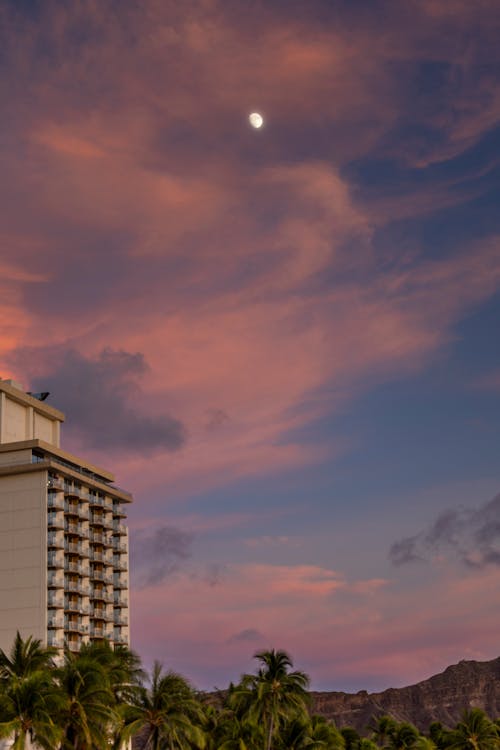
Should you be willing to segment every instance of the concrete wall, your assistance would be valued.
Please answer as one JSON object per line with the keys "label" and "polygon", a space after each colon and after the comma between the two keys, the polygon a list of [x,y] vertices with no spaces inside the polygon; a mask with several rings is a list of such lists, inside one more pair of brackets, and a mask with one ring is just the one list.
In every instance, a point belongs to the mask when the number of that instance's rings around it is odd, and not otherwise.
{"label": "concrete wall", "polygon": [[31,635],[45,642],[47,629],[47,519],[46,515],[47,471],[42,471],[10,476],[0,476],[0,648],[9,651],[17,630],[25,637]]}
{"label": "concrete wall", "polygon": [[8,393],[0,392],[0,443],[5,443],[37,439],[42,440],[56,447],[60,447],[60,420],[46,413],[42,413],[42,404],[39,409],[32,404],[37,402],[32,399],[28,399],[23,403],[23,393],[17,398],[11,397]]}

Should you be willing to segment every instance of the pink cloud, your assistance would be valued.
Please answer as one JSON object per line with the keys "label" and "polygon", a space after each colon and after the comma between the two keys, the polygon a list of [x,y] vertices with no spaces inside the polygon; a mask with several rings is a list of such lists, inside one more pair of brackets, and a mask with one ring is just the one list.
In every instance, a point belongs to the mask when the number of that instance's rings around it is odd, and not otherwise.
{"label": "pink cloud", "polygon": [[[484,576],[471,575],[461,580],[445,569],[436,571],[418,586],[408,589],[402,581],[401,587],[382,579],[346,581],[340,573],[315,566],[280,566],[250,564],[226,566],[216,586],[207,586],[199,575],[182,575],[170,581],[161,591],[145,590],[133,593],[135,606],[141,610],[141,631],[135,633],[135,645],[147,654],[147,658],[168,658],[195,679],[204,680],[220,668],[228,680],[249,667],[251,652],[260,647],[287,648],[295,658],[295,664],[311,673],[313,685],[341,689],[347,684],[376,689],[410,683],[423,679],[464,657],[485,659],[497,656],[496,629],[498,606],[484,611],[484,598],[498,583],[499,572],[495,570]],[[232,637],[248,629],[260,634],[254,645]],[[159,650],[154,655],[143,640],[145,632]],[[168,612],[173,601],[179,603],[175,618],[169,620]],[[188,644],[194,644],[195,654],[190,654]]]}

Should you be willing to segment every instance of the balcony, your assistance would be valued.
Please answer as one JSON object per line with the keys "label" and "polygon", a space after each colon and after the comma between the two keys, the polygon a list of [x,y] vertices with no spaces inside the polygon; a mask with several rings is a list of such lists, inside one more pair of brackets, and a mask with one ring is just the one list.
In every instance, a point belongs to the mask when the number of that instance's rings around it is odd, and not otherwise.
{"label": "balcony", "polygon": [[106,620],[109,619],[107,612],[105,607],[92,607],[90,613],[90,617],[96,619]]}
{"label": "balcony", "polygon": [[114,590],[115,589],[128,589],[129,585],[127,580],[123,578],[118,578],[113,581]]}
{"label": "balcony", "polygon": [[115,558],[113,561],[113,567],[115,571],[122,571],[124,572],[128,570],[128,567],[125,559],[122,560],[121,558]]}
{"label": "balcony", "polygon": [[120,504],[113,504],[113,516],[116,518],[125,518],[128,516],[127,515],[123,508]]}
{"label": "balcony", "polygon": [[121,635],[114,635],[113,640],[116,643],[124,645],[128,645],[128,637],[124,635],[120,634]]}
{"label": "balcony", "polygon": [[64,579],[62,575],[56,574],[52,572],[48,576],[47,583],[49,588],[64,588]]}
{"label": "balcony", "polygon": [[73,637],[69,639],[68,639],[66,643],[68,649],[72,652],[78,652],[80,648],[81,642],[81,638],[77,637],[77,638]]}
{"label": "balcony", "polygon": [[49,553],[47,559],[47,564],[49,568],[62,568],[64,563],[62,555],[56,553],[54,554]]}
{"label": "balcony", "polygon": [[64,626],[64,621],[62,618],[58,617],[49,617],[48,620],[47,624],[48,628],[55,629],[62,629]]}
{"label": "balcony", "polygon": [[88,632],[88,625],[82,623],[77,620],[74,620],[65,622],[64,627],[65,631],[72,633],[77,633],[79,634]]}
{"label": "balcony", "polygon": [[121,626],[126,626],[128,625],[128,621],[125,617],[118,613],[116,613],[113,619],[114,625]]}
{"label": "balcony", "polygon": [[78,523],[66,522],[64,527],[66,532],[70,534],[79,535],[80,535],[80,528]]}
{"label": "balcony", "polygon": [[72,562],[66,561],[64,565],[64,568],[65,572],[75,573],[76,574],[81,575],[81,567],[79,563],[77,562]]}
{"label": "balcony", "polygon": [[109,635],[105,629],[104,628],[94,627],[90,626],[90,637],[93,638],[103,639],[109,637]]}
{"label": "balcony", "polygon": [[49,532],[47,538],[47,543],[48,547],[63,549],[64,547],[64,535],[61,533],[53,532]]}
{"label": "balcony", "polygon": [[64,639],[60,636],[55,634],[49,631],[47,641],[48,646],[57,648],[61,649],[64,648]]}
{"label": "balcony", "polygon": [[71,542],[66,542],[64,546],[65,552],[73,554],[80,555],[80,550],[81,548],[79,543]]}
{"label": "balcony", "polygon": [[54,492],[63,491],[64,489],[64,482],[62,478],[49,476],[47,483],[47,489]]}
{"label": "balcony", "polygon": [[113,544],[113,548],[114,552],[127,553],[128,549],[127,544],[123,542],[118,541],[120,537],[115,537],[115,540]]}
{"label": "balcony", "polygon": [[49,528],[54,529],[64,529],[64,517],[62,513],[54,513],[52,512],[47,514],[47,523]]}
{"label": "balcony", "polygon": [[64,492],[66,497],[71,498],[75,498],[85,502],[89,502],[89,491],[83,487],[70,484],[67,481],[64,485]]}
{"label": "balcony", "polygon": [[113,602],[115,607],[127,607],[128,605],[128,597],[125,593],[121,592],[116,592],[113,597]]}
{"label": "balcony", "polygon": [[83,507],[80,505],[78,509],[78,515],[81,520],[87,521],[89,517],[88,511],[87,508]]}
{"label": "balcony", "polygon": [[47,501],[47,505],[48,509],[60,510],[64,510],[64,500],[62,496],[58,495],[48,495]]}
{"label": "balcony", "polygon": [[68,502],[66,500],[64,509],[66,514],[67,515],[76,516],[77,518],[78,514],[78,503]]}
{"label": "balcony", "polygon": [[63,609],[64,600],[61,595],[55,595],[53,591],[49,591],[48,594],[47,604],[49,608]]}
{"label": "balcony", "polygon": [[127,535],[127,527],[123,524],[117,522],[113,522],[113,530],[115,534],[120,535]]}

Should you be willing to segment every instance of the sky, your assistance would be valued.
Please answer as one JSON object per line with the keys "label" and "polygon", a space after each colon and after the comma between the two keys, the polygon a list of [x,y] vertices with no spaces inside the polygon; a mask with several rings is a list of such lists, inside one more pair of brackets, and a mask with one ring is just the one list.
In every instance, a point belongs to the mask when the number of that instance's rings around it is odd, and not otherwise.
{"label": "sky", "polygon": [[[14,378],[31,390],[50,390],[49,403],[65,412],[63,447],[111,470],[136,499],[129,512],[132,646],[149,666],[155,658],[188,677],[198,689],[222,688],[254,668],[253,653],[268,648],[286,649],[318,690],[371,691],[412,684],[462,659],[488,660],[498,656],[500,557],[500,46],[500,7],[497,0],[286,0],[4,0],[0,5],[0,93],[4,103],[0,127],[0,376]],[[265,125],[257,131],[247,122],[252,110],[262,113]]]}

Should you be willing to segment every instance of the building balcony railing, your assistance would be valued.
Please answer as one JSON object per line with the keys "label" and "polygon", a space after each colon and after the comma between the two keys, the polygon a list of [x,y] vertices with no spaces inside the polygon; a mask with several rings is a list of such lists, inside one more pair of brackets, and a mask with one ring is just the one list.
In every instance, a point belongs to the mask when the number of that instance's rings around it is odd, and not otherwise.
{"label": "building balcony railing", "polygon": [[90,617],[96,619],[104,620],[106,621],[110,621],[113,619],[111,614],[108,614],[106,607],[95,607],[90,609]]}
{"label": "building balcony railing", "polygon": [[66,483],[65,482],[64,488],[64,492],[66,497],[71,498],[76,498],[85,502],[89,502],[89,493],[87,489]]}
{"label": "building balcony railing", "polygon": [[113,522],[113,528],[114,534],[120,535],[122,536],[127,535],[127,527],[123,524],[117,522]]}
{"label": "building balcony railing", "polygon": [[61,649],[64,648],[64,638],[59,635],[53,632],[49,632],[48,635],[47,642],[48,646],[57,648]]}
{"label": "building balcony railing", "polygon": [[64,546],[65,552],[69,552],[68,553],[80,555],[80,552],[81,548],[79,543],[75,542],[66,542]]}
{"label": "building balcony railing", "polygon": [[49,494],[47,500],[47,506],[49,510],[52,509],[62,511],[64,510],[64,500],[62,496],[54,494]]}
{"label": "building balcony railing", "polygon": [[61,595],[54,596],[52,591],[48,594],[47,604],[49,608],[59,609],[63,608],[64,601]]}
{"label": "building balcony railing", "polygon": [[82,571],[81,565],[79,563],[75,562],[65,562],[64,569],[67,572],[75,573],[76,574],[81,575]]}
{"label": "building balcony railing", "polygon": [[76,503],[65,501],[65,506],[64,508],[66,515],[74,516],[78,517],[78,504]]}
{"label": "building balcony railing", "polygon": [[123,559],[120,558],[116,559],[116,557],[113,561],[113,567],[115,571],[122,571],[124,572],[128,570],[128,566],[125,558]]}
{"label": "building balcony railing", "polygon": [[64,534],[62,533],[54,532],[50,531],[52,532],[48,532],[47,539],[47,543],[49,548],[51,547],[60,549],[64,549]]}
{"label": "building balcony railing", "polygon": [[115,607],[127,607],[128,605],[128,597],[126,593],[125,594],[123,590],[119,592],[115,592],[113,598],[113,602]]}
{"label": "building balcony railing", "polygon": [[121,538],[119,537],[114,537],[115,540],[113,544],[113,550],[116,552],[122,553],[126,553],[128,551],[128,547],[126,543],[125,542],[117,541]]}
{"label": "building balcony railing", "polygon": [[49,568],[59,568],[63,567],[64,563],[64,559],[62,554],[52,554],[48,553],[47,562]]}
{"label": "building balcony railing", "polygon": [[115,589],[128,589],[129,585],[128,582],[129,581],[124,578],[118,578],[113,581],[113,585]]}
{"label": "building balcony railing", "polygon": [[64,490],[64,481],[62,478],[49,476],[47,483],[47,490],[57,492]]}
{"label": "building balcony railing", "polygon": [[101,639],[110,638],[111,634],[104,628],[97,627],[93,627],[91,626],[89,630],[90,637],[93,638],[97,638]]}
{"label": "building balcony railing", "polygon": [[114,503],[113,506],[113,516],[116,518],[126,518],[127,516],[126,512],[121,504]]}
{"label": "building balcony railing", "polygon": [[66,632],[74,633],[83,634],[88,632],[88,625],[77,621],[68,621],[64,623],[64,628]]}
{"label": "building balcony railing", "polygon": [[128,621],[126,617],[117,612],[114,616],[113,621],[115,625],[120,626],[126,626],[128,625]]}
{"label": "building balcony railing", "polygon": [[90,550],[90,558],[92,561],[103,562],[107,562],[107,557],[102,551],[98,551],[94,549]]}
{"label": "building balcony railing", "polygon": [[71,534],[78,535],[80,534],[80,527],[78,523],[73,523],[66,521],[65,526],[65,530],[66,532]]}
{"label": "building balcony railing", "polygon": [[128,645],[128,637],[122,634],[115,634],[113,637],[113,641],[116,643],[124,645]]}
{"label": "building balcony railing", "polygon": [[81,520],[83,520],[87,521],[89,517],[89,514],[87,508],[81,505],[78,508],[78,515]]}
{"label": "building balcony railing", "polygon": [[64,626],[64,621],[62,618],[58,617],[49,617],[47,623],[48,628],[55,629],[62,629]]}
{"label": "building balcony railing", "polygon": [[48,588],[64,588],[64,579],[62,575],[58,575],[53,573],[49,573],[47,580]]}
{"label": "building balcony railing", "polygon": [[47,514],[47,519],[48,527],[54,529],[64,529],[64,517],[62,513],[56,513],[52,512]]}

